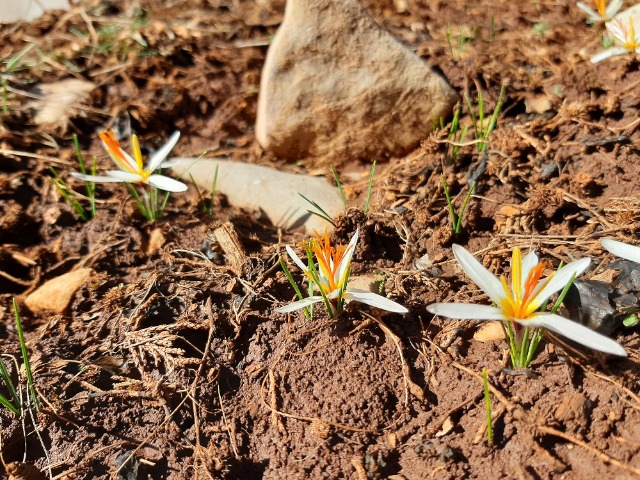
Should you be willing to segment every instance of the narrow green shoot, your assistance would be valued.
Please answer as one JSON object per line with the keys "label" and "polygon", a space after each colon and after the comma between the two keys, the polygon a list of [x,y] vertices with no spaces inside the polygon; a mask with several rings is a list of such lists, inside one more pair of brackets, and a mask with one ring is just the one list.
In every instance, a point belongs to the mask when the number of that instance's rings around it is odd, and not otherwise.
{"label": "narrow green shoot", "polygon": [[[466,138],[466,137],[469,126],[460,127],[460,120],[462,113],[462,107],[458,104],[455,109],[453,118],[447,132],[447,142],[444,142],[446,146],[444,154],[445,158],[449,164],[453,164],[457,160],[461,148],[461,144]],[[441,130],[445,130],[445,123],[444,118],[440,117],[439,120],[434,115],[433,122],[433,131]]]}
{"label": "narrow green shoot", "polygon": [[483,367],[482,373],[484,393],[486,411],[487,415],[487,443],[490,448],[493,444],[493,437],[492,416],[489,386],[488,381],[487,369]]}
{"label": "narrow green shoot", "polygon": [[38,402],[31,368],[27,350],[18,307],[16,300],[13,297],[13,307],[19,341],[26,373],[28,387],[36,412],[38,412],[40,407]]}
{"label": "narrow green shoot", "polygon": [[[454,114],[447,138],[449,141],[446,146],[445,157],[450,163],[455,163],[459,155],[460,149],[461,148],[460,144],[465,140],[469,126],[460,127],[460,120],[462,109],[459,104]],[[451,149],[451,155],[450,152],[450,147]]]}
{"label": "narrow green shoot", "polygon": [[3,115],[7,115],[9,113],[8,102],[8,96],[7,83],[8,77],[18,69],[24,57],[36,46],[35,41],[27,46],[13,57],[7,61],[5,69],[5,75],[3,75],[0,81],[0,85],[2,89],[2,111]]}
{"label": "narrow green shoot", "polygon": [[345,193],[343,189],[342,183],[339,178],[337,172],[333,166],[331,168],[333,176],[340,193],[343,204],[346,210],[347,204],[347,199]]}
{"label": "narrow green shoot", "polygon": [[163,215],[170,196],[170,192],[166,192],[163,197],[159,193],[159,189],[151,186],[141,188],[141,195],[136,189],[134,185],[129,183],[125,183],[126,186],[136,203],[141,214],[149,221],[155,221],[161,218]]}
{"label": "narrow green shoot", "polygon": [[476,184],[478,182],[474,182],[466,195],[458,212],[456,212],[453,205],[453,201],[451,198],[448,186],[445,180],[444,174],[442,174],[441,179],[446,201],[448,207],[452,230],[455,235],[458,235],[462,230],[462,223],[466,209],[475,190]]}
{"label": "narrow green shoot", "polygon": [[209,198],[206,198],[201,192],[193,176],[189,173],[190,180],[196,191],[199,198],[198,204],[201,212],[206,215],[210,217],[214,216],[215,208],[214,202],[217,185],[219,167],[220,166],[216,165],[214,176],[209,194]]}
{"label": "narrow green shoot", "polygon": [[[279,260],[280,265],[284,273],[297,295],[299,300],[303,300],[305,298],[302,294],[300,289],[293,278],[286,264],[286,263],[282,257],[280,257]],[[307,319],[312,320],[312,314],[306,306],[303,310],[305,315]]]}
{"label": "narrow green shoot", "polygon": [[556,314],[565,298],[575,279],[575,274],[574,274],[571,279],[563,289],[559,295],[551,310],[552,313]]}
{"label": "narrow green shoot", "polygon": [[452,44],[452,40],[453,34],[450,25],[447,25],[446,38],[448,47],[452,58],[455,59],[454,52]]}
{"label": "narrow green shoot", "polygon": [[485,125],[485,106],[483,93],[478,91],[477,98],[477,111],[473,106],[469,96],[465,94],[465,99],[471,114],[474,132],[474,138],[480,141],[477,148],[478,152],[484,152],[488,142],[488,138],[497,125],[497,120],[504,102],[504,94],[506,89],[505,85],[502,85],[497,103],[495,108]]}
{"label": "narrow green shoot", "polygon": [[[58,173],[53,167],[49,167],[54,177],[49,177],[51,182],[61,195],[73,209],[81,220],[87,221],[96,216],[97,212],[95,189],[95,182],[89,181],[84,181],[86,194],[85,196],[89,203],[89,212],[80,201],[81,196],[74,190],[69,185]],[[94,157],[90,171],[88,169],[80,148],[78,137],[74,133],[73,140],[80,171],[83,174],[95,175],[97,168],[97,159]]]}
{"label": "narrow green shoot", "polygon": [[489,36],[489,42],[494,42],[496,34],[495,36],[496,31],[495,26],[495,16],[491,15],[490,21]]}
{"label": "narrow green shoot", "polygon": [[454,51],[454,37],[451,25],[447,25],[446,39],[449,50],[451,55],[454,60],[460,60],[464,51],[465,46],[470,43],[474,40],[474,32],[470,32],[468,28],[463,26],[459,28],[458,32],[456,49]]}
{"label": "narrow green shoot", "polygon": [[607,49],[612,47],[614,44],[614,40],[610,38],[607,34],[603,33],[601,37],[601,41],[600,43],[603,49]]}
{"label": "narrow green shoot", "polygon": [[1,358],[0,361],[0,375],[4,384],[9,392],[11,399],[7,398],[7,397],[0,393],[0,404],[1,404],[11,411],[14,415],[19,416],[20,414],[20,402],[14,387],[10,376]]}
{"label": "narrow green shoot", "polygon": [[[83,174],[96,175],[97,167],[97,160],[94,156],[91,171],[87,171],[86,165],[81,151],[77,135],[74,132],[73,137],[74,145],[81,173]],[[90,218],[94,218],[97,214],[95,194],[95,182],[85,181],[85,185],[86,195],[89,200],[91,214]]]}
{"label": "narrow green shoot", "polygon": [[85,209],[79,201],[77,197],[77,193],[72,189],[68,185],[60,176],[56,170],[52,167],[49,168],[54,177],[49,177],[50,181],[60,194],[67,202],[81,219],[86,222],[90,219]]}
{"label": "narrow green shoot", "polygon": [[336,225],[330,215],[321,207],[315,202],[309,199],[301,193],[298,194],[311,205],[315,210],[308,209],[307,212],[312,215],[315,215],[323,219],[335,227]]}
{"label": "narrow green shoot", "polygon": [[371,196],[374,177],[375,168],[377,163],[375,160],[372,165],[369,177],[369,181],[368,186],[367,193],[364,206],[364,214],[368,217],[369,210],[370,206],[370,200]]}
{"label": "narrow green shoot", "polygon": [[482,137],[483,143],[479,144],[479,152],[485,152],[489,136],[495,128],[497,124],[498,117],[501,111],[504,101],[504,96],[506,88],[504,84],[501,87],[501,88],[497,102],[493,112],[489,120],[489,124],[484,132]]}

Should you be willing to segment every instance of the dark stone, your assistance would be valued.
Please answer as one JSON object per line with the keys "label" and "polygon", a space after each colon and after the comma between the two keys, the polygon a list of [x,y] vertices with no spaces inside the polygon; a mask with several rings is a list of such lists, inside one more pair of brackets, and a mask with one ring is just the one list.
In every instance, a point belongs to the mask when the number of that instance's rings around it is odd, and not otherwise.
{"label": "dark stone", "polygon": [[624,259],[618,259],[610,264],[609,267],[620,271],[614,285],[621,293],[636,293],[640,292],[640,264]]}
{"label": "dark stone", "polygon": [[607,335],[613,332],[619,323],[616,318],[617,311],[613,304],[614,288],[610,285],[603,282],[591,280],[575,280],[568,292],[563,303],[568,312],[568,317],[572,319],[577,320],[584,325],[603,334]]}
{"label": "dark stone", "polygon": [[613,299],[617,309],[622,311],[639,306],[638,305],[638,300],[637,296],[631,293],[627,293],[616,297]]}

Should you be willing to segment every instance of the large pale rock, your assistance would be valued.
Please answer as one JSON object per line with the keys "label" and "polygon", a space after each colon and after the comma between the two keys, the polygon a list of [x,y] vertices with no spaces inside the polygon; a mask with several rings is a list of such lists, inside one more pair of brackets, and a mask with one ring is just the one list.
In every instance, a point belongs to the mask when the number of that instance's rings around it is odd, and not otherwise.
{"label": "large pale rock", "polygon": [[459,97],[443,77],[431,69],[418,57],[377,25],[356,0],[288,0],[283,21],[269,49],[262,74],[256,126],[256,138],[264,148],[282,157],[331,156],[343,158],[376,158],[405,154],[429,135],[435,118],[448,116]]}
{"label": "large pale rock", "polygon": [[288,229],[303,227],[308,234],[316,230],[321,232],[332,226],[328,222],[315,215],[310,215],[307,210],[315,210],[300,194],[317,203],[332,219],[343,211],[344,207],[338,188],[328,182],[324,178],[283,172],[268,167],[227,160],[187,158],[171,158],[172,171],[186,179],[190,173],[200,190],[206,192],[210,191],[217,167],[218,173],[216,188],[217,192],[224,194],[231,205],[240,208],[263,212],[273,224]]}

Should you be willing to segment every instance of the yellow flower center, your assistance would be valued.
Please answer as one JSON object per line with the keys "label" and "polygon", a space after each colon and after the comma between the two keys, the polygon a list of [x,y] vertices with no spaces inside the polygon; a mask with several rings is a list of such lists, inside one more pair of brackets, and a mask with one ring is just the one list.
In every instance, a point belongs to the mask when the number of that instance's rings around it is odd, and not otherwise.
{"label": "yellow flower center", "polygon": [[328,233],[326,232],[322,235],[315,231],[316,237],[311,239],[307,248],[310,248],[318,262],[318,267],[323,276],[327,278],[329,284],[328,288],[324,288],[326,294],[338,289],[343,285],[348,273],[347,267],[340,278],[336,278],[341,263],[348,253],[347,245],[337,245],[335,248],[331,245]]}
{"label": "yellow flower center", "polygon": [[635,26],[633,18],[629,18],[628,28],[618,19],[616,19],[611,27],[607,27],[611,36],[617,43],[621,45],[627,50],[634,53],[640,45],[639,39],[636,37]]}
{"label": "yellow flower center", "polygon": [[635,51],[640,45],[636,38],[635,29],[635,25],[633,20],[630,16],[629,21],[629,29],[623,29],[624,34],[624,46],[627,50],[631,51]]}
{"label": "yellow flower center", "polygon": [[524,320],[530,317],[541,306],[537,297],[539,296],[533,294],[538,292],[549,282],[553,275],[548,277],[540,284],[542,274],[545,267],[544,262],[539,263],[528,272],[526,279],[522,283],[522,255],[520,249],[516,247],[513,251],[512,260],[511,286],[509,286],[505,277],[501,276],[500,280],[505,293],[505,297],[502,301],[500,307],[507,317],[520,320]]}

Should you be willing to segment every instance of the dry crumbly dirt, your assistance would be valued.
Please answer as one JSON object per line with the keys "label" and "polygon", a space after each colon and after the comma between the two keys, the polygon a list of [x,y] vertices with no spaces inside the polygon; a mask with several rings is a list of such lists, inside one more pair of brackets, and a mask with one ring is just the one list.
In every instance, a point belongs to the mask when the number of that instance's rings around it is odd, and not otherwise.
{"label": "dry crumbly dirt", "polygon": [[[452,236],[441,186],[442,171],[459,205],[468,190],[466,179],[484,163],[474,144],[463,146],[456,161],[446,158],[446,133],[435,133],[407,157],[378,163],[369,217],[361,212],[370,164],[330,159],[345,179],[352,208],[338,219],[334,239],[345,243],[359,225],[363,233],[353,263],[353,274],[379,273],[387,295],[410,308],[406,317],[353,307],[336,321],[317,311],[313,321],[273,310],[295,297],[277,262],[285,244],[301,241],[301,235],[279,230],[255,212],[237,211],[217,195],[212,219],[200,213],[197,194],[173,195],[164,218],[152,225],[138,216],[125,189],[113,184],[98,186],[99,216],[81,223],[47,180],[52,165],[64,176],[77,168],[71,135],[77,132],[86,158],[96,155],[101,168],[109,165],[94,132],[109,125],[136,130],[145,148],[155,148],[177,128],[183,133],[176,154],[219,156],[328,176],[327,159],[289,164],[260,151],[253,134],[260,71],[270,39],[282,17],[282,2],[224,1],[142,1],[100,2],[87,0],[67,14],[50,13],[32,23],[2,26],[0,56],[5,62],[32,41],[38,45],[8,77],[7,112],[0,121],[0,352],[20,356],[10,305],[14,295],[22,306],[25,296],[46,281],[83,266],[96,272],[61,315],[36,314],[21,307],[36,383],[43,407],[35,419],[42,442],[6,410],[0,411],[3,462],[27,461],[59,478],[388,479],[549,479],[636,478],[640,476],[639,334],[636,329],[618,329],[614,335],[629,351],[629,359],[608,358],[549,336],[529,371],[510,371],[505,341],[476,342],[477,324],[434,318],[425,309],[432,301],[488,301],[451,260],[451,243],[460,243],[476,253],[496,274],[507,270],[510,247],[534,248],[554,265],[588,254],[599,260],[587,277],[605,274],[612,259],[596,241],[606,235],[633,242],[639,226],[640,57],[629,55],[591,66],[589,56],[600,50],[600,28],[587,25],[572,1],[464,1],[365,0],[372,17],[444,74],[458,91],[475,99],[480,90],[492,112],[502,84],[506,85],[506,101],[460,236]],[[97,85],[80,109],[48,126],[36,125],[32,98],[37,83],[76,77]],[[480,371],[489,369],[495,445],[487,447],[485,406]],[[239,239],[241,248],[222,247],[214,234],[220,228]],[[461,121],[469,126],[471,117],[465,104]]]}

